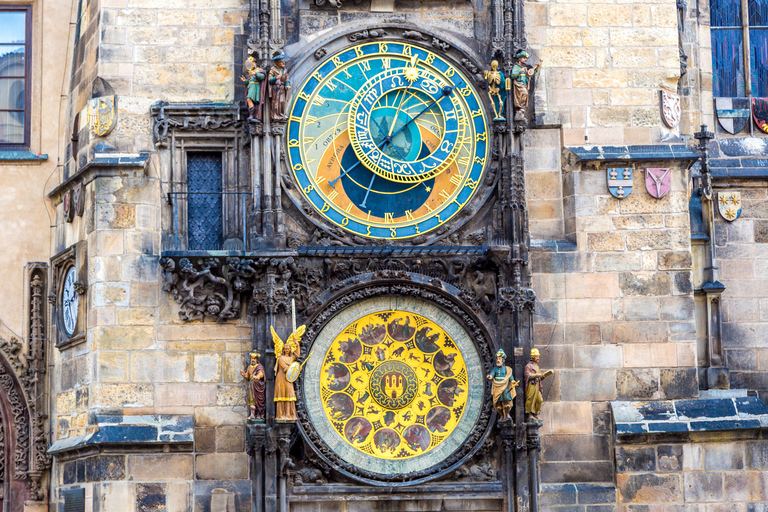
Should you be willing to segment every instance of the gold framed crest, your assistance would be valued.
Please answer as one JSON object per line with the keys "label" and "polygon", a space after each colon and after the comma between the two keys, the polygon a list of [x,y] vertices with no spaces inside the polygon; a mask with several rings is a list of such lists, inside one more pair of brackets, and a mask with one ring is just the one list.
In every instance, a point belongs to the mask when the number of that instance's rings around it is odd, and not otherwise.
{"label": "gold framed crest", "polygon": [[108,135],[115,128],[117,117],[117,95],[110,95],[90,99],[87,103],[89,128],[92,134],[101,137]]}

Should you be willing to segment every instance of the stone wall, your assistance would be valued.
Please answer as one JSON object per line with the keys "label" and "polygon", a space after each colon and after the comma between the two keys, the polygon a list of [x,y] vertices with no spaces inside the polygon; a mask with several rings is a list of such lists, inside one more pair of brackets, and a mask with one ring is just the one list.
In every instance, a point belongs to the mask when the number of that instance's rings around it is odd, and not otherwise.
{"label": "stone wall", "polygon": [[764,440],[725,441],[706,441],[669,444],[648,444],[628,446],[617,446],[616,451],[616,461],[618,500],[628,510],[678,510],[682,507],[687,510],[727,511],[732,512],[755,512],[765,510],[768,504],[768,443]]}
{"label": "stone wall", "polygon": [[[742,213],[734,222],[727,222],[717,212],[715,233],[717,262],[720,269],[720,280],[726,287],[722,295],[723,309],[723,344],[727,366],[730,370],[731,388],[744,388],[758,391],[758,395],[765,401],[768,397],[768,299],[765,294],[768,287],[768,189],[761,183],[731,182],[728,190],[739,190],[742,197]],[[716,192],[726,191],[718,188]]]}
{"label": "stone wall", "polygon": [[[555,375],[544,383],[542,482],[612,482],[613,472],[607,400],[655,400],[697,396],[698,390],[691,247],[687,195],[688,172],[683,168],[672,168],[672,192],[658,201],[645,191],[644,164],[635,166],[632,194],[621,200],[612,197],[607,189],[605,164],[566,164],[564,173],[526,169],[527,193],[531,203],[532,270],[537,299],[535,344],[541,351],[541,368],[555,370]],[[558,156],[537,147],[553,130],[530,130],[525,159]],[[561,193],[564,231],[567,241],[554,239],[547,226],[558,221],[550,209],[544,214],[541,204],[556,205]],[[646,164],[652,168],[661,163]]]}
{"label": "stone wall", "polygon": [[544,59],[543,71],[536,83],[536,115],[550,124],[562,124],[564,145],[598,144],[646,144],[659,141],[662,132],[659,110],[659,89],[675,91],[680,74],[676,6],[675,0],[652,1],[594,0],[526,2],[525,9],[527,38],[533,53],[532,63]]}

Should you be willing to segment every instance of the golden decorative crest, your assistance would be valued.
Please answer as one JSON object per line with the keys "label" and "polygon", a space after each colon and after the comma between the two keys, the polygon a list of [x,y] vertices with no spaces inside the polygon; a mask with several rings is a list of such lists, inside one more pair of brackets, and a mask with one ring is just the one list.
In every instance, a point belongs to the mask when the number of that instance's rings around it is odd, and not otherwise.
{"label": "golden decorative crest", "polygon": [[101,137],[108,135],[115,128],[117,117],[117,98],[114,94],[110,96],[104,96],[90,99],[87,103],[89,128],[94,135]]}
{"label": "golden decorative crest", "polygon": [[378,458],[389,459],[407,459],[421,455],[434,449],[450,436],[458,424],[467,403],[469,386],[466,365],[460,350],[444,329],[427,317],[404,311],[391,311],[366,315],[352,323],[332,342],[323,362],[319,390],[325,415],[336,432],[355,449]]}
{"label": "golden decorative crest", "polygon": [[731,222],[737,219],[741,213],[742,209],[741,194],[737,191],[730,191],[726,192],[718,192],[718,209],[723,218],[727,221]]}

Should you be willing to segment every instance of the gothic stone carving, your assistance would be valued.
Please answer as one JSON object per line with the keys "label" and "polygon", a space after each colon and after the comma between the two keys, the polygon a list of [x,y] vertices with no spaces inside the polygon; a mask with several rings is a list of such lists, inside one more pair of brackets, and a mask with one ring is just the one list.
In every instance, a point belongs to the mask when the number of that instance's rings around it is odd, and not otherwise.
{"label": "gothic stone carving", "polygon": [[239,106],[230,104],[187,103],[173,104],[164,101],[160,101],[151,106],[151,113],[153,124],[153,135],[156,146],[165,148],[169,131],[175,130],[192,131],[207,131],[239,128],[242,124],[242,118]]}

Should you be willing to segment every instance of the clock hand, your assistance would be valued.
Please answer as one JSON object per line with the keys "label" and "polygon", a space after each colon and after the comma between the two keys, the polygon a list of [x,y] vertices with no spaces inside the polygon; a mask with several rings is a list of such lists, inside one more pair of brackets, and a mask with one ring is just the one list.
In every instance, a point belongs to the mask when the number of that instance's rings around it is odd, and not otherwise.
{"label": "clock hand", "polygon": [[373,173],[372,172],[372,176],[364,198],[361,204],[360,205],[361,209],[366,207],[366,202],[374,180],[377,174]]}
{"label": "clock hand", "polygon": [[[330,185],[335,188],[335,183],[341,178],[350,172],[355,168],[363,162],[358,159],[358,162],[348,169],[347,169],[336,178],[329,182]],[[382,151],[385,149],[382,146],[382,144],[386,145],[386,143],[390,142],[388,136],[376,146]]]}
{"label": "clock hand", "polygon": [[431,108],[446,96],[450,95],[455,86],[454,87],[444,86],[441,92],[441,96],[435,99],[426,107],[418,114],[407,122],[399,129],[393,134],[389,138],[389,140],[393,138],[405,129],[410,123],[414,121]]}

